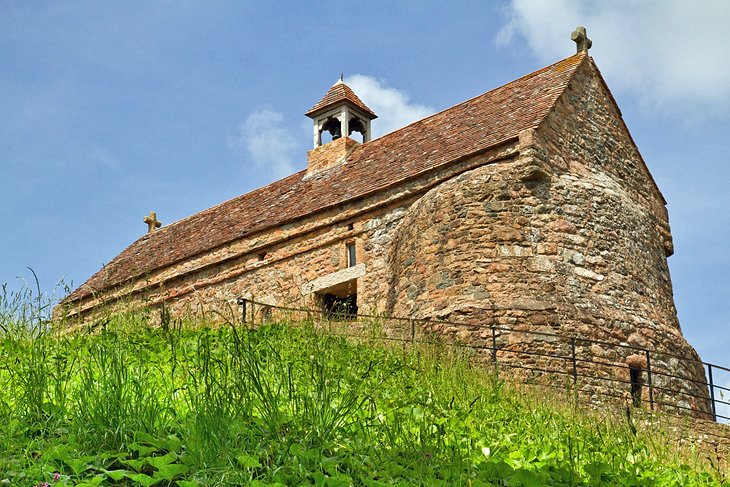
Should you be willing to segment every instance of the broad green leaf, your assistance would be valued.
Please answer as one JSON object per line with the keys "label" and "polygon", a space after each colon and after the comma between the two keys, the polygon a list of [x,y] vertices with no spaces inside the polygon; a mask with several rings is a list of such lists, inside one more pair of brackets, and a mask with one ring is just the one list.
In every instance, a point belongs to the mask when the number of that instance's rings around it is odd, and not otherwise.
{"label": "broad green leaf", "polygon": [[136,471],[138,471],[145,467],[147,464],[147,457],[143,457],[139,459],[132,459],[122,460],[122,463],[129,466],[130,467]]}
{"label": "broad green leaf", "polygon": [[147,456],[159,450],[159,448],[154,446],[149,446],[143,445],[139,443],[134,442],[129,445],[129,448],[133,450],[138,452],[140,457]]}
{"label": "broad green leaf", "polygon": [[182,447],[182,441],[174,435],[168,435],[165,439],[160,441],[160,445],[169,451],[179,451]]}
{"label": "broad green leaf", "polygon": [[324,485],[328,487],[349,487],[352,483],[352,479],[344,474],[340,474],[339,476],[326,478]]}
{"label": "broad green leaf", "polygon": [[78,458],[80,459],[72,458],[67,458],[62,460],[71,468],[75,475],[78,475],[85,471],[90,467],[90,463],[84,458]]}
{"label": "broad green leaf", "polygon": [[72,451],[65,443],[61,445],[53,446],[44,452],[43,457],[52,460],[57,460],[64,461],[64,463],[67,458],[75,456]]}
{"label": "broad green leaf", "polygon": [[258,459],[252,456],[245,454],[241,454],[236,457],[236,459],[239,465],[244,468],[257,468],[261,467],[261,465],[258,460]]}
{"label": "broad green leaf", "polygon": [[76,483],[77,487],[95,487],[101,485],[106,479],[106,475],[99,474],[91,478],[86,480],[81,483],[77,484]]}
{"label": "broad green leaf", "polygon": [[141,441],[152,444],[155,444],[158,440],[158,439],[151,435],[142,431],[139,431],[135,433],[135,438],[138,442]]}
{"label": "broad green leaf", "polygon": [[187,466],[179,464],[169,464],[159,467],[158,469],[154,474],[154,478],[161,478],[166,480],[171,481],[177,476],[182,475],[186,473],[190,470]]}
{"label": "broad green leaf", "polygon": [[101,471],[107,475],[110,478],[115,481],[119,481],[120,480],[126,476],[127,476],[134,473],[127,470],[111,470],[101,469]]}
{"label": "broad green leaf", "polygon": [[365,486],[368,487],[387,487],[388,484],[375,480],[367,479],[363,479],[362,481]]}
{"label": "broad green leaf", "polygon": [[306,453],[307,449],[302,445],[297,443],[293,443],[289,448],[289,453],[295,456],[302,456]]}
{"label": "broad green leaf", "polygon": [[128,478],[136,482],[137,482],[145,487],[149,487],[160,481],[160,479],[153,478],[145,474],[139,473],[133,475],[129,475]]}
{"label": "broad green leaf", "polygon": [[164,466],[173,463],[178,457],[177,453],[171,452],[165,455],[157,457],[146,457],[147,463],[155,468],[159,469]]}

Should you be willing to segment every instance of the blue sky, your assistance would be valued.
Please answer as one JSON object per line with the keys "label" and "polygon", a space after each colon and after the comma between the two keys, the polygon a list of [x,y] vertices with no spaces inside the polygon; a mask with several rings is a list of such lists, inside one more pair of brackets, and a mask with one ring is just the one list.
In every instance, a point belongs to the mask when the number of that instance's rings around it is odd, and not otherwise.
{"label": "blue sky", "polygon": [[667,200],[677,252],[670,259],[676,301],[684,333],[706,361],[730,364],[730,255],[730,193],[726,188],[730,167],[724,148],[730,132],[730,11],[729,2],[580,2],[564,0],[529,1],[381,2],[171,2],[22,1],[0,0],[0,211],[0,282],[18,287],[33,267],[48,293],[59,280],[77,286],[146,231],[141,217],[154,209],[163,223],[172,222],[303,168],[311,141],[310,121],[303,115],[342,74],[355,90],[380,116],[373,128],[380,134],[479,94],[575,52],[569,35],[576,25],[585,25],[595,44],[591,52],[620,105],[629,128]]}

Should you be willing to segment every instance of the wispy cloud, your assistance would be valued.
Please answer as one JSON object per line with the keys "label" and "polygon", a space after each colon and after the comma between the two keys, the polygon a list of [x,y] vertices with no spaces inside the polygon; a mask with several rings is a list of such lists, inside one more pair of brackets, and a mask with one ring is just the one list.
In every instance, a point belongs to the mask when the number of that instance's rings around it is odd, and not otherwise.
{"label": "wispy cloud", "polygon": [[688,2],[681,0],[666,0],[659,2],[638,2],[631,0],[616,0],[609,2],[587,2],[576,0],[512,0],[509,8],[510,20],[497,37],[497,45],[505,45],[524,40],[541,61],[550,61],[571,53],[575,46],[569,41],[569,34],[578,25],[585,25],[595,45],[591,51],[613,88],[634,94],[642,101],[647,101],[658,107],[688,109],[726,108],[730,103],[730,36],[730,2],[699,0]]}
{"label": "wispy cloud", "polygon": [[276,177],[284,177],[294,172],[294,154],[297,144],[292,133],[284,126],[284,116],[279,112],[268,109],[263,109],[250,114],[247,118],[238,128],[235,134],[229,137],[229,147],[245,149],[251,159],[257,166],[271,170]]}
{"label": "wispy cloud", "polygon": [[389,86],[385,80],[365,75],[356,74],[347,78],[345,81],[365,104],[378,114],[378,118],[373,123],[373,138],[390,132],[429,115],[436,111],[431,107],[411,102],[409,96],[404,92]]}
{"label": "wispy cloud", "polygon": [[[299,159],[296,152],[301,145],[295,136],[301,133],[306,135],[312,122],[307,121],[304,129],[292,132],[290,125],[282,113],[269,109],[261,109],[250,114],[228,139],[229,148],[243,149],[256,166],[269,170],[277,177],[287,176],[295,171],[294,161]],[[373,124],[373,137],[377,137],[434,113],[434,108],[411,102],[407,94],[395,88],[388,86],[384,80],[364,75],[353,75],[345,81],[367,105],[377,113],[379,117]]]}

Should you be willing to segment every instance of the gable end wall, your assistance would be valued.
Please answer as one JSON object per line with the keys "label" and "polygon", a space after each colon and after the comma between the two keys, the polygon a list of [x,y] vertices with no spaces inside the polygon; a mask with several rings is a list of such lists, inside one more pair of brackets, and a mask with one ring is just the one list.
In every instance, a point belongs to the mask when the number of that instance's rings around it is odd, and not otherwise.
{"label": "gable end wall", "polygon": [[[434,187],[407,210],[395,233],[388,260],[390,281],[387,310],[395,315],[464,323],[464,327],[424,323],[427,331],[478,344],[491,337],[490,325],[519,330],[543,331],[652,349],[655,386],[687,392],[669,397],[657,394],[659,400],[685,408],[708,411],[707,392],[700,384],[705,374],[696,352],[682,336],[675,310],[667,260],[670,238],[664,201],[647,170],[602,80],[589,61],[584,62],[539,129],[520,133],[520,156],[510,163],[480,167]],[[616,365],[606,372],[627,383],[631,352],[581,346],[576,350],[582,357]],[[558,345],[524,341],[498,343],[513,352],[500,359],[561,371],[566,363],[518,355],[520,350],[547,350]],[[671,379],[660,373],[686,376],[690,381]],[[629,395],[628,387],[603,392]]]}

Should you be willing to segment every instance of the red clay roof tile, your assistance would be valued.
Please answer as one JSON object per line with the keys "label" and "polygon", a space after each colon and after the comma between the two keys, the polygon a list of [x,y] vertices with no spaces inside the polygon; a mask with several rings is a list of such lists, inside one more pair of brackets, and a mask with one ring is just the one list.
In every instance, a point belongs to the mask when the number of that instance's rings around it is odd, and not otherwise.
{"label": "red clay roof tile", "polygon": [[337,103],[343,101],[348,101],[363,111],[373,119],[378,117],[370,108],[365,105],[349,86],[340,80],[334,84],[321,100],[305,113],[305,115],[311,117]]}

